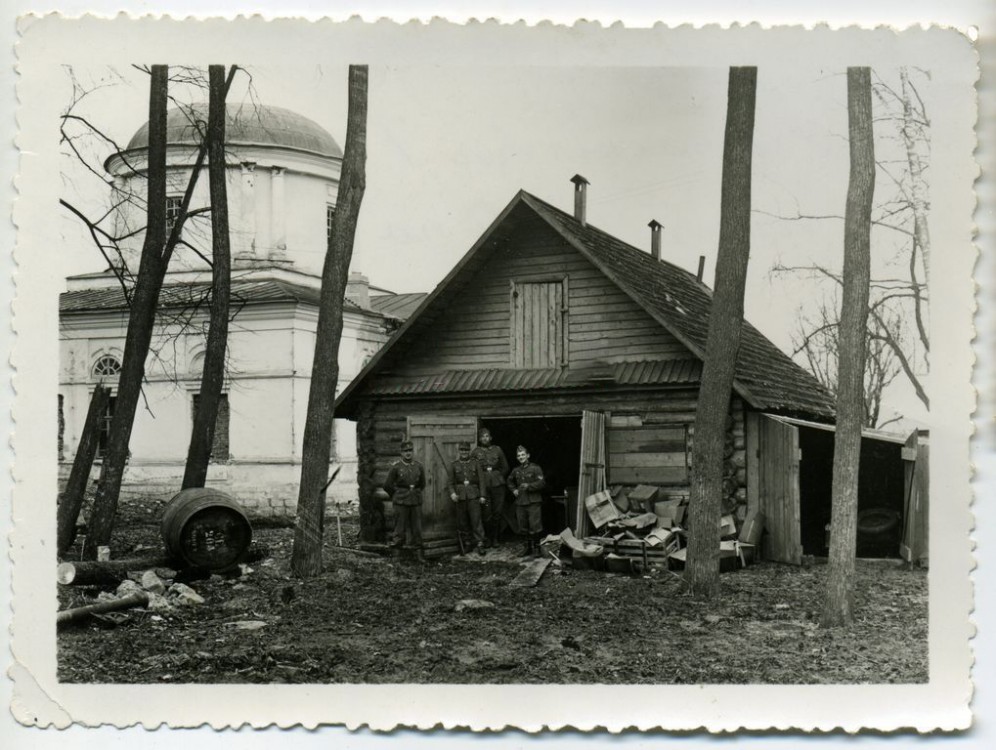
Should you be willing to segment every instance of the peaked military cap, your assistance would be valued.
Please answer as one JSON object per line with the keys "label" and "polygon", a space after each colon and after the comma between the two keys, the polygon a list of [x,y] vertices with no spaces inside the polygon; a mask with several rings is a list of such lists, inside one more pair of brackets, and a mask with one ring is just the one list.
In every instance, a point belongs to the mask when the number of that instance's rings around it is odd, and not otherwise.
{"label": "peaked military cap", "polygon": [[458,444],[458,450],[463,451],[465,450],[468,451],[471,449],[470,443],[466,441],[463,441]]}
{"label": "peaked military cap", "polygon": [[401,451],[408,450],[413,450],[413,442],[410,440],[404,440],[401,444],[400,449]]}

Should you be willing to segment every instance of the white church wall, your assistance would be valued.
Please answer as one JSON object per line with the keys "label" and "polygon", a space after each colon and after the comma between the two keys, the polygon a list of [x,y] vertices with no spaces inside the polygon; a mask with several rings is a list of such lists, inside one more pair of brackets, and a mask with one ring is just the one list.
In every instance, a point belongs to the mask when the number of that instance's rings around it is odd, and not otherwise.
{"label": "white church wall", "polygon": [[[210,464],[207,485],[230,490],[256,515],[293,515],[295,506],[317,318],[314,308],[288,304],[248,307],[235,318],[230,331],[229,354],[232,364],[226,387],[229,403],[229,460]],[[179,490],[192,423],[193,395],[198,392],[204,345],[203,318],[199,318],[187,331],[160,330],[153,339],[160,353],[149,357],[144,397],[140,402],[132,434],[130,458],[125,478],[126,490],[168,496]],[[94,384],[93,365],[104,353],[121,359],[127,317],[119,313],[64,316],[61,346],[60,392],[63,396],[64,430],[63,479],[68,472],[82,429]],[[340,348],[339,391],[355,376],[364,362],[386,339],[379,318],[348,312]],[[335,420],[335,461],[343,467],[327,494],[331,502],[356,503],[356,451],[355,424],[347,420]]]}

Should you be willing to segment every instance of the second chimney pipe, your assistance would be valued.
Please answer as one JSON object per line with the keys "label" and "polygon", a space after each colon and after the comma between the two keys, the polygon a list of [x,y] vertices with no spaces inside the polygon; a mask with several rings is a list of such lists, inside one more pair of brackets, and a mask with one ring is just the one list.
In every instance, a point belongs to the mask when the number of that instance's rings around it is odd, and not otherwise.
{"label": "second chimney pipe", "polygon": [[574,201],[574,217],[582,226],[586,226],[586,187],[589,183],[587,179],[577,173],[575,176],[571,178],[571,182],[575,184]]}
{"label": "second chimney pipe", "polygon": [[697,281],[702,282],[704,274],[705,266],[705,261],[706,259],[704,255],[700,255],[699,258],[697,275]]}
{"label": "second chimney pipe", "polygon": [[651,252],[653,259],[659,261],[661,258],[661,231],[664,226],[655,220],[651,220],[648,225],[651,229]]}

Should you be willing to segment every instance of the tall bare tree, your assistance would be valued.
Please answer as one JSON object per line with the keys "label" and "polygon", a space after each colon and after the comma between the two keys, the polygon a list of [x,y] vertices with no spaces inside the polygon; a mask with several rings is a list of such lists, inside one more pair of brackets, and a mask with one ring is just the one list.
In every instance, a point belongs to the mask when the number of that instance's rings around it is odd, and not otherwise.
{"label": "tall bare tree", "polygon": [[[873,242],[880,257],[887,257],[885,248],[895,247],[888,272],[878,271],[871,280],[868,328],[868,356],[874,360],[877,346],[891,351],[891,359],[925,408],[930,406],[924,379],[929,367],[928,287],[930,252],[928,178],[930,154],[930,120],[918,87],[927,77],[926,72],[904,68],[899,69],[899,85],[891,85],[878,75],[873,82],[872,91],[878,111],[874,120],[883,124],[876,134],[883,151],[876,160],[878,178],[890,187],[874,206],[872,216]],[[775,265],[773,273],[800,276],[828,282],[839,291],[844,279],[838,268],[822,263],[805,265]],[[840,214],[799,214],[777,217],[786,220],[843,220]],[[819,331],[822,316],[816,315],[800,333],[804,337]]]}
{"label": "tall bare tree", "polygon": [[687,576],[692,593],[699,598],[711,598],[717,593],[719,585],[719,552],[723,463],[726,425],[742,326],[746,277],[750,246],[752,149],[755,112],[757,68],[753,67],[733,67],[729,71],[728,100],[723,161],[720,232],[715,283],[701,384],[696,411],[689,506],[691,530],[689,542]]}
{"label": "tall bare tree", "polygon": [[211,454],[217,417],[224,383],[231,289],[231,269],[225,149],[226,97],[237,67],[232,66],[226,81],[225,68],[221,65],[210,65],[209,70],[209,108],[206,138],[208,145],[209,181],[212,227],[212,283],[209,326],[200,389],[182,485],[184,489],[204,486]]}
{"label": "tall bare tree", "polygon": [[[808,368],[829,391],[836,395],[837,389],[840,313],[840,296],[835,286],[828,298],[821,300],[815,314],[807,314],[800,310],[796,331],[793,335],[794,355],[801,354],[805,356]],[[865,345],[866,351],[864,381],[864,426],[871,428],[881,428],[902,418],[896,415],[884,420],[881,411],[884,391],[902,371],[893,350],[878,333],[878,325],[869,319]],[[887,308],[882,308],[880,315],[892,314]],[[876,308],[872,304],[870,312]]]}
{"label": "tall bare tree", "polygon": [[[146,167],[146,222],[138,270],[131,287],[124,286],[129,304],[129,317],[119,377],[114,414],[111,420],[106,449],[83,552],[84,559],[95,558],[98,546],[109,544],[128,455],[130,439],[145,372],[145,365],[156,324],[159,298],[166,272],[176,247],[181,243],[181,233],[187,219],[192,213],[190,207],[197,181],[207,155],[207,138],[202,138],[177,214],[171,226],[167,226],[166,205],[166,153],[167,141],[166,118],[169,95],[169,68],[165,64],[150,67],[150,108],[148,157]],[[61,200],[63,205],[82,218],[82,212]],[[94,223],[86,222],[93,234]]]}
{"label": "tall bare tree", "polygon": [[871,70],[864,67],[851,67],[847,71],[850,154],[850,174],[845,214],[845,222],[842,306],[839,331],[839,366],[837,394],[837,427],[835,436],[832,478],[832,507],[830,547],[826,594],[821,621],[826,627],[847,624],[853,619],[853,596],[861,435],[864,406],[863,386],[866,332],[869,307],[871,217],[875,180],[875,159],[872,115]]}
{"label": "tall bare tree", "polygon": [[153,331],[156,309],[166,264],[163,257],[167,239],[166,198],[166,165],[168,82],[168,66],[153,65],[150,72],[149,135],[147,169],[147,221],[138,274],[132,292],[125,346],[123,354],[114,414],[112,420],[96,498],[89,522],[83,558],[96,558],[97,546],[108,544],[112,532],[119,494],[127,458],[132,427],[141,389],[146,359]]}
{"label": "tall bare tree", "polygon": [[352,64],[349,68],[349,96],[346,139],[340,188],[324,263],[315,349],[302,451],[302,472],[297,509],[297,518],[291,564],[294,574],[301,577],[317,576],[322,570],[322,548],[324,532],[325,501],[331,452],[334,401],[339,372],[338,355],[343,323],[344,296],[362,198],[365,191],[366,131],[368,84],[368,66]]}

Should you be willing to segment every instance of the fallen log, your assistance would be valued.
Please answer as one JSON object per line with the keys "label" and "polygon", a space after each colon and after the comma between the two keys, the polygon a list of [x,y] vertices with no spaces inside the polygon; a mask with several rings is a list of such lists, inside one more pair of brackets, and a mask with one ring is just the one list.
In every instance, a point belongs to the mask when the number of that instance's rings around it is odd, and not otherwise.
{"label": "fallen log", "polygon": [[[121,582],[132,572],[161,568],[170,568],[177,571],[177,576],[190,575],[190,569],[185,566],[177,567],[178,562],[164,553],[152,557],[102,561],[82,561],[62,562],[57,569],[57,582],[64,585],[113,585]],[[270,557],[270,551],[267,545],[253,543],[243,555],[241,562],[250,563]],[[209,576],[211,571],[205,571]]]}
{"label": "fallen log", "polygon": [[144,592],[135,592],[124,597],[81,607],[61,611],[57,613],[57,626],[83,620],[94,614],[101,614],[123,610],[141,606],[147,606],[149,602],[149,595]]}
{"label": "fallen log", "polygon": [[120,583],[126,578],[129,572],[170,567],[170,559],[163,555],[153,558],[101,561],[83,561],[65,562],[58,565],[57,572],[57,583],[65,585],[108,585]]}

